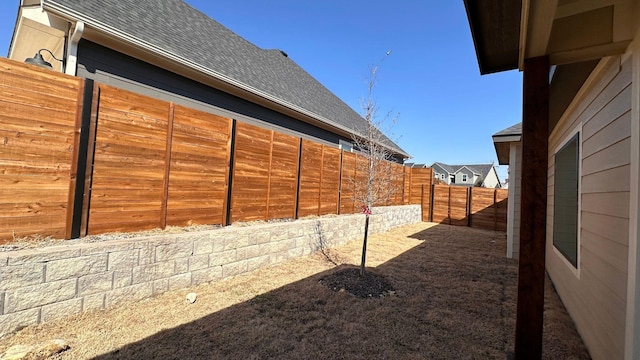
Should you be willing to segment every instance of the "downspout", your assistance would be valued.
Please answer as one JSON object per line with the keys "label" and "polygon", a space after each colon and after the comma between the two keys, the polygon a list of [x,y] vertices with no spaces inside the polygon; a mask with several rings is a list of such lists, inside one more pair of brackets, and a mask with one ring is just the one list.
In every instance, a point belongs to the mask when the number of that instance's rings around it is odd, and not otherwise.
{"label": "downspout", "polygon": [[77,71],[77,60],[78,44],[83,35],[85,22],[79,21],[75,23],[75,27],[69,39],[69,43],[67,49],[67,54],[65,72],[66,74],[75,76]]}

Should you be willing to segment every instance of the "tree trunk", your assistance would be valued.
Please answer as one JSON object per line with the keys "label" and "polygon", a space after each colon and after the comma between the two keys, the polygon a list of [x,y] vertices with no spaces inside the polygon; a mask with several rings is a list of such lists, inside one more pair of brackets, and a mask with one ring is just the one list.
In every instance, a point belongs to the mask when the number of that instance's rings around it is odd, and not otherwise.
{"label": "tree trunk", "polygon": [[367,212],[365,222],[364,237],[362,255],[361,259],[361,263],[360,276],[364,276],[365,272],[366,255],[367,243],[368,236],[369,218],[370,215]]}

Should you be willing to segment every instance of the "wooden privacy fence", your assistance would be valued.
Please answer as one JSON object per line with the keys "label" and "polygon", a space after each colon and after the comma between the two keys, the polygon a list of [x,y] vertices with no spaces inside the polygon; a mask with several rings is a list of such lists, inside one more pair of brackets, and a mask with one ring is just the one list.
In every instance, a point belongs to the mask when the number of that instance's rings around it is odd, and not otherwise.
{"label": "wooden privacy fence", "polygon": [[[0,242],[34,234],[69,238],[114,231],[131,231],[197,224],[228,224],[238,221],[265,220],[313,215],[354,213],[362,210],[353,200],[357,185],[364,175],[359,165],[365,158],[355,153],[345,152],[333,147],[108,86],[0,58]],[[432,169],[412,169],[386,162],[386,170],[393,174],[393,187],[397,190],[389,202],[375,205],[431,204],[429,192],[433,181]],[[423,217],[430,217],[430,209]]]}
{"label": "wooden privacy fence", "polygon": [[431,213],[431,218],[427,220],[444,224],[473,227],[498,231],[506,231],[507,223],[507,203],[508,189],[496,189],[440,185],[432,185],[430,195],[425,190],[425,196],[431,195],[432,201],[431,209],[427,210],[423,204],[423,218],[425,213]]}

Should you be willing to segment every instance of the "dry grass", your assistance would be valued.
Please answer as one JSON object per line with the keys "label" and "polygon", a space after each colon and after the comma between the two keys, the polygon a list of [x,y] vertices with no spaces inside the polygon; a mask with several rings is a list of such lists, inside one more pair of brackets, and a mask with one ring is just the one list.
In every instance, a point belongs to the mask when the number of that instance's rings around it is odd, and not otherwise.
{"label": "dry grass", "polygon": [[[517,263],[505,258],[505,234],[460,227],[423,223],[407,226],[370,238],[368,264],[386,276],[396,290],[395,295],[372,299],[361,299],[345,292],[334,292],[319,283],[321,278],[340,268],[358,263],[361,242],[354,241],[331,252],[344,264],[336,267],[320,253],[208,285],[170,293],[145,301],[104,311],[88,313],[64,320],[26,328],[13,336],[0,340],[0,352],[14,344],[34,344],[47,339],[64,338],[72,348],[58,358],[65,359],[172,359],[260,359],[267,358],[290,359],[505,359],[514,342]],[[588,359],[588,355],[568,316],[552,289],[547,287],[544,359]],[[199,293],[195,304],[186,303],[183,296],[190,291]]]}

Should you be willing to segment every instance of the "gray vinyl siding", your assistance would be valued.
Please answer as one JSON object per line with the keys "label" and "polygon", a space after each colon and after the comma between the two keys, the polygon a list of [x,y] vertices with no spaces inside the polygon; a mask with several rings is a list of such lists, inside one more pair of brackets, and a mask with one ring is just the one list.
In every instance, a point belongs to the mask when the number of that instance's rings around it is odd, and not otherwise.
{"label": "gray vinyl siding", "polygon": [[[594,359],[619,359],[624,357],[625,322],[629,224],[631,87],[631,61],[622,63],[619,56],[610,67],[602,70],[594,84],[578,104],[560,122],[549,140],[548,202],[547,227],[547,270],[586,345]],[[554,221],[554,194],[555,152],[576,130],[580,130],[580,167],[578,269],[573,269],[553,247]]]}
{"label": "gray vinyl siding", "polygon": [[[337,146],[341,141],[351,143],[352,139],[340,136],[334,133],[280,113],[163,69],[105,47],[87,40],[81,40],[78,51],[78,76],[94,80],[104,84],[120,88],[203,111],[231,118],[265,128],[269,128],[285,133]],[[394,161],[402,162],[401,158]]]}

